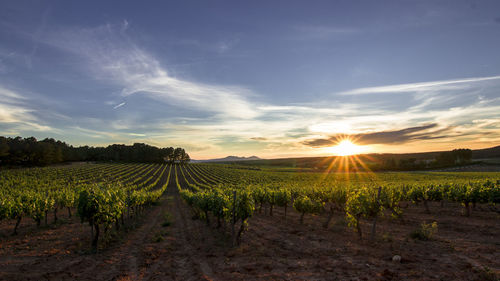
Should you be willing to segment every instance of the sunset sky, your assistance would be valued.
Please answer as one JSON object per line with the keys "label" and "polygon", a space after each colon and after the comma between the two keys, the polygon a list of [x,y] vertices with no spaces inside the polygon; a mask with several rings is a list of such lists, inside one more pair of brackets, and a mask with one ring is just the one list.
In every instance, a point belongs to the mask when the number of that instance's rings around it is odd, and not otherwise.
{"label": "sunset sky", "polygon": [[340,139],[348,138],[363,146],[363,152],[411,152],[491,147],[500,144],[500,1],[449,1],[105,1],[1,1],[0,9],[0,135],[59,139],[73,145],[100,145],[141,142],[159,146],[182,146],[195,160],[233,155],[244,156],[256,155],[265,158],[337,154],[333,148]]}

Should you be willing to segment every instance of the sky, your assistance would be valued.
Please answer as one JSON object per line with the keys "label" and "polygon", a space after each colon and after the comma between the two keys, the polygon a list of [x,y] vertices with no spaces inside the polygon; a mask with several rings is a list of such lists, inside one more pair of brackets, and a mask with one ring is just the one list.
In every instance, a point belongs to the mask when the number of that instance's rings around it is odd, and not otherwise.
{"label": "sky", "polygon": [[232,155],[271,158],[330,155],[340,139],[348,138],[361,145],[364,152],[396,153],[448,150],[459,148],[485,148],[500,144],[500,1],[486,1],[191,1],[1,1],[0,7],[0,135],[58,139],[73,145],[101,145],[142,142],[161,147],[183,146],[193,159],[205,159]]}

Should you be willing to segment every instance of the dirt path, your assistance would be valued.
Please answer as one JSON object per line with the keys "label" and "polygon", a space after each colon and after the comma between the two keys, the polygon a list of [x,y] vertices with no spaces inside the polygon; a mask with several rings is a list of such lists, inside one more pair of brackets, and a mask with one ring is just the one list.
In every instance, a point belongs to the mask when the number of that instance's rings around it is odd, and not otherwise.
{"label": "dirt path", "polygon": [[[123,244],[115,255],[121,258],[117,272],[121,273],[119,280],[209,280],[213,273],[212,269],[201,255],[197,245],[204,238],[200,235],[205,232],[205,226],[191,219],[189,209],[180,197],[176,183],[174,169],[172,173],[166,192],[162,198],[160,206],[154,210],[145,223]],[[161,226],[167,220],[171,222],[170,226]],[[180,181],[181,186],[187,187],[187,183]],[[164,218],[168,213],[169,219]]]}
{"label": "dirt path", "polygon": [[[170,226],[164,227],[163,234],[163,241],[159,242],[150,242],[144,245],[143,257],[143,266],[141,269],[142,280],[212,280],[213,272],[202,253],[207,252],[200,248],[207,230],[205,226],[198,221],[193,221],[190,216],[191,212],[180,197],[175,181],[175,175],[174,173],[167,188],[165,210],[170,214],[171,222]],[[186,186],[186,183],[181,181],[181,186]],[[161,223],[159,223],[157,229],[161,229]]]}

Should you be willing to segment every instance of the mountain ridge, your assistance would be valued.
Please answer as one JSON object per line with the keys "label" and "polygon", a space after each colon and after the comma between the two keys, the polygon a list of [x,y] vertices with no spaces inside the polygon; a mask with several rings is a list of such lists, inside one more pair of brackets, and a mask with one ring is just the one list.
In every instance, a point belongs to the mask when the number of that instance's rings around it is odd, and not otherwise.
{"label": "mountain ridge", "polygon": [[232,156],[227,156],[223,158],[219,158],[203,160],[192,160],[190,161],[195,163],[206,162],[218,162],[235,161],[239,161],[258,160],[263,160],[263,159],[256,156],[243,157],[239,156],[235,156],[231,155]]}

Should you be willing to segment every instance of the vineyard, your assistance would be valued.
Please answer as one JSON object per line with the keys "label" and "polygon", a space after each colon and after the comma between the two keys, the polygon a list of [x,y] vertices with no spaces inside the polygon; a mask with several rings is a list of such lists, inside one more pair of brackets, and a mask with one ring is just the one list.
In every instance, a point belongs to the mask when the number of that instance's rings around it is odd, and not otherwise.
{"label": "vineyard", "polygon": [[[448,173],[442,172],[386,173],[297,173],[232,165],[196,164],[84,164],[69,166],[8,170],[0,172],[0,268],[0,279],[18,280],[35,279],[93,279],[97,271],[101,279],[110,280],[124,278],[151,280],[158,279],[200,279],[229,280],[237,278],[288,279],[347,279],[359,276],[393,279],[415,278],[423,269],[428,278],[474,279],[495,278],[499,270],[500,172]],[[47,268],[51,264],[60,264],[64,270]],[[391,259],[396,255],[403,258],[396,265]],[[449,268],[440,272],[431,271],[441,266]],[[471,257],[470,251],[481,252]],[[443,253],[432,255],[437,249]]]}
{"label": "vineyard", "polygon": [[118,228],[125,223],[125,212],[127,219],[141,211],[144,207],[149,206],[156,202],[166,189],[171,167],[166,165],[90,165],[83,168],[72,169],[64,168],[55,169],[49,168],[17,170],[2,173],[0,180],[2,187],[0,191],[0,220],[8,219],[15,220],[13,234],[17,234],[17,229],[23,217],[33,218],[39,228],[43,219],[48,225],[48,212],[54,212],[54,223],[58,220],[57,213],[59,209],[67,209],[69,218],[73,215],[71,209],[75,208],[82,223],[87,221],[93,233],[92,244],[93,251],[97,250],[100,226],[106,230],[114,224]]}

